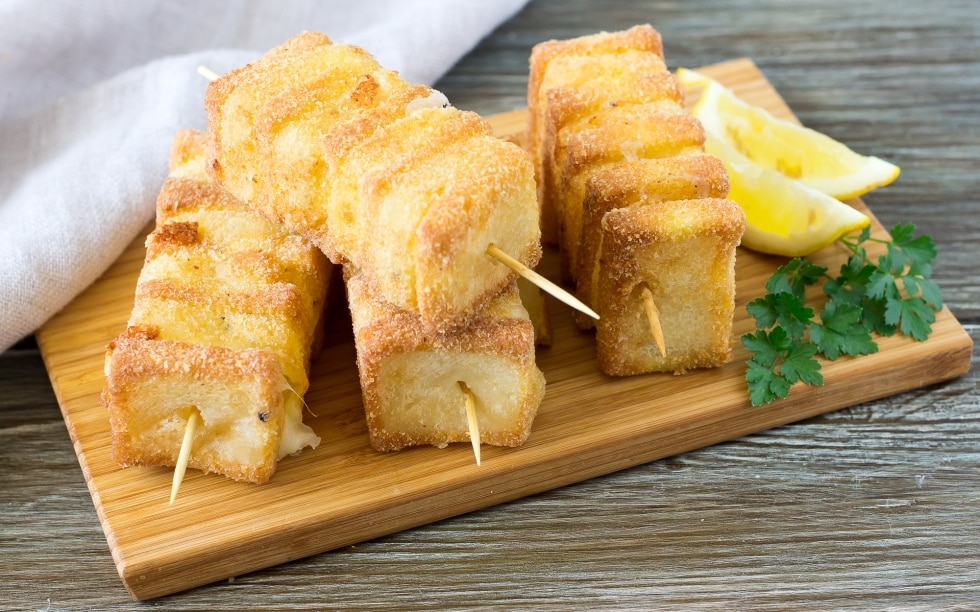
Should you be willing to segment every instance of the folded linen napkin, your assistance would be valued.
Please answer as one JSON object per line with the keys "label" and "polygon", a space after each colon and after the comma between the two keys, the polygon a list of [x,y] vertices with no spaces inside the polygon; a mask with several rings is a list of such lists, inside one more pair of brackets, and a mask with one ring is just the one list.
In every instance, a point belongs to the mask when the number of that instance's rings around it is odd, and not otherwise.
{"label": "folded linen napkin", "polygon": [[303,30],[319,30],[337,41],[360,45],[410,81],[431,84],[495,27],[518,10],[528,0],[364,0],[314,0],[226,2],[217,0],[94,0],[82,3],[71,0],[7,0],[0,9],[0,352],[34,330],[96,279],[152,219],[155,199],[166,173],[171,138],[178,128],[206,128],[203,98],[207,82],[195,72],[202,63],[221,73],[241,65]]}

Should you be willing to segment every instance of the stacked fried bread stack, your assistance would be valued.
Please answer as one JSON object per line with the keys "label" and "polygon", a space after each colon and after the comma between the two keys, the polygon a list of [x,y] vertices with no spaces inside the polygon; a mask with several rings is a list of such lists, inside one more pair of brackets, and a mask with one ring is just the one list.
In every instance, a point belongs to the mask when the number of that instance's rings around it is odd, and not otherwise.
{"label": "stacked fried bread stack", "polygon": [[[601,315],[595,324],[600,368],[608,374],[623,375],[716,366],[731,359],[731,326],[734,310],[734,256],[744,228],[744,216],[736,204],[726,199],[729,185],[722,163],[704,153],[704,133],[700,122],[685,112],[681,86],[665,66],[660,36],[652,27],[643,24],[622,32],[602,33],[564,41],[549,41],[535,46],[530,59],[528,147],[534,159],[545,235],[558,242],[564,275],[575,285],[578,296]],[[578,319],[583,328],[592,322]]]}
{"label": "stacked fried bread stack", "polygon": [[493,137],[488,124],[476,114],[453,108],[442,94],[427,87],[409,84],[358,47],[332,42],[324,35],[304,32],[245,67],[233,71],[211,84],[206,98],[213,155],[212,174],[234,194],[271,219],[312,240],[336,263],[352,265],[363,275],[376,298],[416,314],[429,331],[442,332],[463,326],[516,276],[485,253],[490,242],[533,268],[541,253],[532,167],[519,147]]}
{"label": "stacked fried bread stack", "polygon": [[303,395],[309,386],[309,365],[322,334],[322,315],[331,269],[325,257],[304,238],[281,231],[207,177],[204,133],[182,130],[173,141],[169,175],[158,197],[156,227],[146,240],[147,251],[127,329],[109,345],[106,357],[107,384],[102,398],[109,411],[115,459],[123,465],[176,465],[189,419],[200,419],[190,441],[188,466],[259,484],[269,479],[282,457],[319,444],[319,438],[303,421]]}
{"label": "stacked fried bread stack", "polygon": [[480,443],[501,446],[518,446],[526,440],[544,392],[544,379],[534,362],[534,331],[514,283],[499,294],[475,316],[469,325],[450,334],[426,334],[417,315],[373,299],[363,276],[354,275],[347,282],[365,410],[372,446],[379,450],[397,450],[407,446],[426,444],[438,446],[471,440],[466,410],[466,394],[471,392],[478,418]]}
{"label": "stacked fried bread stack", "polygon": [[302,33],[254,62],[213,82],[207,92],[212,175],[255,210],[286,229],[305,236],[345,269],[363,394],[372,444],[380,450],[472,439],[473,431],[466,421],[466,393],[472,393],[479,420],[479,438],[488,444],[517,445],[526,438],[543,393],[544,380],[534,361],[534,340],[528,315],[516,297],[515,273],[486,254],[492,244],[531,267],[541,255],[533,167],[521,147],[492,137],[488,123],[476,115],[453,108],[439,91],[406,82],[355,46],[334,43],[319,33]]}

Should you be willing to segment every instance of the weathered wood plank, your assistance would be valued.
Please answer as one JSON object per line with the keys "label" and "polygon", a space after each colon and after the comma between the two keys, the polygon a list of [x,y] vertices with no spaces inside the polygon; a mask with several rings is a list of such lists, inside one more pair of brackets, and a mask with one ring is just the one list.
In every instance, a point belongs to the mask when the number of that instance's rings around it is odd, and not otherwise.
{"label": "weathered wood plank", "polygon": [[741,56],[752,57],[805,124],[837,136],[857,149],[894,160],[904,169],[899,181],[865,199],[885,225],[911,221],[935,237],[941,250],[935,273],[954,314],[965,324],[975,345],[971,371],[958,380],[858,406],[451,519],[136,606],[121,585],[38,353],[18,350],[0,355],[0,511],[5,517],[0,532],[0,609],[224,609],[429,608],[492,607],[571,609],[595,608],[748,609],[975,609],[980,598],[980,578],[975,561],[980,520],[978,349],[980,342],[980,275],[976,261],[980,204],[976,195],[976,161],[980,156],[980,75],[976,54],[980,39],[975,3],[965,0],[924,3],[752,0],[672,2],[557,0],[534,2],[461,61],[439,86],[458,106],[489,114],[522,106],[527,54],[533,42],[650,22],[663,32],[671,65],[696,66]]}

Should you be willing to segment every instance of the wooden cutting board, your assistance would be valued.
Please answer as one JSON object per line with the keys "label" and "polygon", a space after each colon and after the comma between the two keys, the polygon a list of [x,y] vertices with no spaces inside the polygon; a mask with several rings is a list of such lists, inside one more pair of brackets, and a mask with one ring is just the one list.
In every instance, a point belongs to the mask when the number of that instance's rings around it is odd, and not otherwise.
{"label": "wooden cutting board", "polygon": [[[144,253],[141,235],[101,278],[36,334],[61,408],[121,579],[135,599],[148,599],[362,541],[863,402],[958,376],[968,371],[973,342],[947,309],[939,313],[932,336],[925,344],[898,337],[879,339],[880,353],[824,364],[825,386],[794,388],[789,398],[763,407],[750,407],[744,380],[746,352],[736,340],[734,360],[725,367],[678,376],[659,374],[616,379],[601,374],[596,367],[593,335],[577,331],[567,307],[550,300],[553,346],[538,351],[538,362],[549,384],[528,442],[518,449],[483,447],[483,466],[476,467],[469,443],[384,454],[371,450],[363,415],[349,317],[343,304],[333,306],[326,348],[313,366],[307,421],[322,438],[320,448],[284,459],[270,483],[258,487],[192,471],[186,476],[175,506],[168,505],[171,468],[120,468],[111,460],[109,423],[98,398],[103,384],[104,346],[125,327]],[[788,119],[793,114],[750,60],[741,59],[703,69],[749,101]],[[763,293],[764,282],[783,260],[740,249],[737,260],[736,338],[754,327],[744,304]],[[524,110],[489,118],[500,136],[516,135],[524,128]],[[813,258],[834,270],[847,258],[844,250],[832,245]],[[540,269],[555,279],[557,258],[549,251]],[[875,219],[874,234],[887,236]],[[853,205],[868,212],[859,200]]]}

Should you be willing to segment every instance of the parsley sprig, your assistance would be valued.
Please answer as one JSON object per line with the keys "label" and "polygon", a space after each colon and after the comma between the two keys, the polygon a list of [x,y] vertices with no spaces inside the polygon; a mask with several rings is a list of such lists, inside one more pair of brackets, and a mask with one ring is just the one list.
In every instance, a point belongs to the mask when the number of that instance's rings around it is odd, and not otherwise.
{"label": "parsley sprig", "polygon": [[[859,235],[839,240],[852,253],[836,277],[829,274],[826,267],[815,264],[806,257],[793,259],[777,269],[765,285],[767,294],[750,302],[746,308],[756,321],[757,332],[743,335],[740,341],[753,354],[747,364],[746,376],[751,403],[756,406],[787,396],[792,385],[799,382],[811,385],[824,384],[818,354],[831,361],[843,355],[854,356],[875,353],[879,349],[871,333],[889,337],[897,332],[923,342],[931,333],[936,313],[943,306],[940,288],[929,279],[936,252],[933,240],[927,235],[914,236],[914,224],[898,224],[892,228],[890,241],[870,237],[870,228],[865,228]],[[817,317],[814,310],[806,305],[806,289],[821,282],[828,299]],[[888,249],[873,264],[864,245],[870,242],[886,243]]]}

